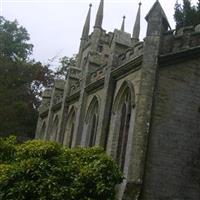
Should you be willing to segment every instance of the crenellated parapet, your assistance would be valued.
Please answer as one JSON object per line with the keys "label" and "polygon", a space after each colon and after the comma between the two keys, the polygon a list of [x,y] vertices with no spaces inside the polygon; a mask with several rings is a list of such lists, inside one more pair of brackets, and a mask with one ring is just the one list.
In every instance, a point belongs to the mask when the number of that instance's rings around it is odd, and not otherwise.
{"label": "crenellated parapet", "polygon": [[53,89],[48,88],[47,90],[46,88],[42,95],[42,103],[40,107],[39,108],[39,112],[42,113],[43,113],[49,110],[51,100],[52,90]]}
{"label": "crenellated parapet", "polygon": [[95,71],[89,74],[87,80],[87,85],[88,85],[104,78],[106,74],[108,67],[109,66],[105,65]]}
{"label": "crenellated parapet", "polygon": [[45,90],[42,95],[42,103],[40,107],[39,106],[39,111],[40,115],[41,115],[49,111],[51,107],[52,106],[57,105],[57,104],[62,102],[64,91],[65,81],[63,80],[55,80],[53,88],[51,88],[45,89]]}
{"label": "crenellated parapet", "polygon": [[55,105],[62,102],[63,95],[64,91],[65,81],[63,80],[55,80],[54,89],[54,93],[52,99],[53,97],[53,105]]}
{"label": "crenellated parapet", "polygon": [[80,80],[81,78],[81,69],[73,66],[70,66],[68,70],[68,75],[67,76],[71,79]]}
{"label": "crenellated parapet", "polygon": [[[131,60],[135,59],[143,54],[144,42],[140,42],[136,43],[134,47],[127,49],[123,54],[119,55],[117,59],[118,59],[118,65],[121,65],[126,63],[130,61]],[[112,67],[115,68],[115,66]]]}
{"label": "crenellated parapet", "polygon": [[171,30],[165,33],[164,32],[163,41],[161,52],[162,55],[168,54],[177,53],[181,51],[188,50],[191,48],[194,48],[200,46],[200,24],[199,24],[195,26],[191,26],[183,27],[175,31],[176,30]]}
{"label": "crenellated parapet", "polygon": [[112,40],[113,34],[112,32],[108,32],[107,34],[106,30],[101,29],[103,30],[102,31],[100,39],[100,44],[101,42],[106,44],[110,44],[111,40]]}
{"label": "crenellated parapet", "polygon": [[68,71],[68,75],[67,78],[69,81],[70,88],[69,95],[73,95],[75,93],[80,90],[81,75],[81,71],[82,72],[80,68],[72,66],[71,65]]}

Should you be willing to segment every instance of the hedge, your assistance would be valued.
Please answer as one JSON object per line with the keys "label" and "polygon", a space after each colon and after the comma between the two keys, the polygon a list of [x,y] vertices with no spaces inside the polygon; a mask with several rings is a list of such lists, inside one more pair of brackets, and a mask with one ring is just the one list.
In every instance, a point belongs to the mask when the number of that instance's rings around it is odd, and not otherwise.
{"label": "hedge", "polygon": [[16,144],[16,140],[12,137],[7,138],[0,138],[0,199],[5,200],[115,200],[115,186],[122,182],[123,178],[122,174],[113,160],[105,154],[104,150],[100,147],[86,148],[81,148],[79,147],[72,149],[65,148],[58,143],[39,140],[33,140],[20,144]]}

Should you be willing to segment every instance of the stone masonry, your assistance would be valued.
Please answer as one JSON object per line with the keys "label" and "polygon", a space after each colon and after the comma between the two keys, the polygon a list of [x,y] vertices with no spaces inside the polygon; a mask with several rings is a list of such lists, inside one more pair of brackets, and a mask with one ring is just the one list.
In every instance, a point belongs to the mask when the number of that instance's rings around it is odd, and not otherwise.
{"label": "stone masonry", "polygon": [[84,147],[89,147],[97,145],[104,147],[105,151],[115,159],[124,173],[125,178],[123,182],[118,188],[117,200],[200,200],[200,194],[200,25],[187,27],[176,30],[171,30],[168,20],[159,2],[155,2],[146,17],[147,25],[147,33],[144,41],[139,41],[140,25],[140,15],[141,3],[139,6],[132,34],[125,32],[125,16],[120,30],[115,29],[114,32],[107,32],[102,28],[104,4],[104,0],[101,0],[97,14],[93,32],[90,35],[90,24],[91,4],[88,12],[82,34],[76,67],[71,65],[65,80],[56,80],[53,88],[46,89],[43,94],[43,100],[40,108],[36,134],[36,138],[40,139],[56,141],[70,148],[80,145]]}

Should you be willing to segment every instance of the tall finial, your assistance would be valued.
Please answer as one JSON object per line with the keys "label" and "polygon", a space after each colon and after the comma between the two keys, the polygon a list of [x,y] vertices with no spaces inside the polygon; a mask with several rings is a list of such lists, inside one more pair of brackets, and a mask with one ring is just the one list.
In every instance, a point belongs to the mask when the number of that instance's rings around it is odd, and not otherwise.
{"label": "tall finial", "polygon": [[92,4],[89,4],[89,9],[86,19],[82,34],[82,38],[80,39],[88,39],[90,27],[90,22],[91,10]]}
{"label": "tall finial", "polygon": [[140,1],[139,6],[136,18],[135,25],[134,25],[132,38],[136,40],[139,40],[140,28],[140,20],[141,6],[142,5]]}
{"label": "tall finial", "polygon": [[102,27],[103,17],[104,2],[104,0],[100,0],[102,1],[100,2],[96,17],[95,26],[93,27],[97,28],[101,28]]}
{"label": "tall finial", "polygon": [[125,28],[125,18],[127,17],[123,16],[123,19],[121,27],[121,31],[124,32]]}

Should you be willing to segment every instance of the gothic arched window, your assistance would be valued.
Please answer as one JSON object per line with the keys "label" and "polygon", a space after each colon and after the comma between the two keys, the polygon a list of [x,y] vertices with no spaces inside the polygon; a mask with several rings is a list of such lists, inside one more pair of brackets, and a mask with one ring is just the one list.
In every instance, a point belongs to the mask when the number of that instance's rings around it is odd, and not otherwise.
{"label": "gothic arched window", "polygon": [[92,100],[89,106],[86,117],[86,121],[85,121],[87,129],[86,127],[86,131],[87,136],[86,141],[86,146],[87,146],[91,147],[95,145],[97,133],[98,122],[99,116],[99,102],[96,96],[92,99]]}
{"label": "gothic arched window", "polygon": [[43,122],[40,132],[40,136],[39,137],[40,139],[44,139],[45,132],[46,128],[46,122]]}
{"label": "gothic arched window", "polygon": [[74,139],[74,134],[75,122],[76,112],[74,107],[72,107],[69,112],[67,122],[65,133],[64,140],[64,145],[66,145],[71,148],[72,147],[73,137]]}
{"label": "gothic arched window", "polygon": [[95,145],[97,131],[98,121],[98,113],[94,112],[92,117],[91,118],[90,122],[89,123],[90,126],[88,127],[90,127],[88,131],[89,137],[90,135],[89,140],[89,146],[91,147]]}
{"label": "gothic arched window", "polygon": [[122,85],[118,92],[114,102],[113,109],[113,122],[113,129],[114,139],[116,143],[116,150],[115,157],[118,164],[123,171],[124,168],[126,155],[126,151],[128,142],[130,125],[131,114],[134,112],[133,108],[135,99],[134,94],[134,90],[131,82],[125,81]]}
{"label": "gothic arched window", "polygon": [[125,102],[122,102],[121,108],[119,108],[120,119],[119,122],[120,126],[119,127],[119,133],[117,147],[117,153],[116,158],[118,163],[122,170],[124,167],[126,151],[128,136],[129,129],[130,123],[131,108],[130,103],[130,94],[128,90],[127,90],[125,94],[124,93],[125,97],[123,100]]}
{"label": "gothic arched window", "polygon": [[53,122],[52,129],[51,133],[50,140],[55,141],[57,140],[58,136],[58,125],[59,123],[58,116],[56,116]]}

